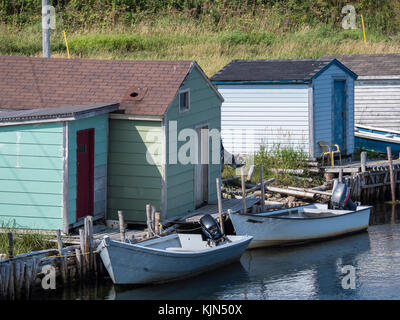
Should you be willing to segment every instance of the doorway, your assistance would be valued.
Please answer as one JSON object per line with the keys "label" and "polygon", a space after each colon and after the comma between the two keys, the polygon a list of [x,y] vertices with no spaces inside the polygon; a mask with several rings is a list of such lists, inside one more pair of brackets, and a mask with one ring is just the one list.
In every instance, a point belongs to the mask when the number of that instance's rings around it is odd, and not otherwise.
{"label": "doorway", "polygon": [[333,139],[332,144],[338,144],[340,148],[342,154],[346,154],[346,93],[346,80],[334,80],[333,110],[332,114],[333,116],[333,120],[332,124],[333,128]]}
{"label": "doorway", "polygon": [[208,202],[208,178],[209,150],[209,146],[208,139],[209,141],[208,130],[208,126],[204,126],[202,127],[196,128],[196,131],[198,139],[197,158],[197,162],[195,165],[194,183],[195,199],[195,206],[196,208]]}
{"label": "doorway", "polygon": [[85,129],[77,132],[77,152],[76,179],[77,183],[76,214],[76,219],[79,220],[79,219],[89,215],[93,216],[94,198],[94,129]]}

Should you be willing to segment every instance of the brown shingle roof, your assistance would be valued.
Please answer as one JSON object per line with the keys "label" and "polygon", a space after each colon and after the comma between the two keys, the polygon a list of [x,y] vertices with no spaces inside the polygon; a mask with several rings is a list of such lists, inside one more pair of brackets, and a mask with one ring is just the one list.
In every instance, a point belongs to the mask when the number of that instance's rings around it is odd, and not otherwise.
{"label": "brown shingle roof", "polygon": [[360,54],[358,55],[335,55],[325,56],[321,59],[335,58],[341,62],[347,67],[357,74],[362,77],[375,77],[396,76],[400,77],[400,54]]}
{"label": "brown shingle roof", "polygon": [[[191,68],[194,62],[190,61],[157,61],[107,60],[44,58],[12,56],[0,56],[0,109],[28,109],[74,105],[81,105],[115,103],[120,103],[120,109],[124,109],[126,114],[159,116],[163,115]],[[138,94],[134,97],[129,96],[133,90]]]}

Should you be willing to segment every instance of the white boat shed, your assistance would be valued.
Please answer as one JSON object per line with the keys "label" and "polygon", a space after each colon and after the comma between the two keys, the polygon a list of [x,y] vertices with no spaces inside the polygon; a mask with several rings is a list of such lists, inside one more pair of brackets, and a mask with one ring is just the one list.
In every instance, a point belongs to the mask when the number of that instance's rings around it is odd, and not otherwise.
{"label": "white boat shed", "polygon": [[400,54],[375,54],[373,55],[347,55],[331,57],[339,60],[359,75],[355,84],[355,124],[400,131]]}
{"label": "white boat shed", "polygon": [[343,155],[352,154],[354,149],[354,85],[357,75],[336,59],[305,60],[235,60],[231,62],[213,76],[211,80],[217,87],[224,99],[221,110],[221,133],[225,149],[234,154],[251,154],[257,152],[262,144],[268,149],[278,144],[282,146],[290,146],[296,149],[301,149],[311,157],[320,157],[322,151],[318,144],[319,141],[338,144]]}

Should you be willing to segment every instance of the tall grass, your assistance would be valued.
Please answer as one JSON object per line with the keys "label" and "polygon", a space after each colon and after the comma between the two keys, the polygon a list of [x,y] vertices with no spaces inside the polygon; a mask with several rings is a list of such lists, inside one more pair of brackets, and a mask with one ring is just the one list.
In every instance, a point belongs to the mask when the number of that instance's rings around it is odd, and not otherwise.
{"label": "tall grass", "polygon": [[8,223],[0,225],[0,254],[5,254],[8,256],[9,251],[9,247],[8,232],[13,232],[13,250],[14,256],[19,254],[26,253],[34,251],[47,249],[56,248],[56,243],[49,241],[52,237],[48,235],[36,233],[26,233],[16,232],[15,224]]}

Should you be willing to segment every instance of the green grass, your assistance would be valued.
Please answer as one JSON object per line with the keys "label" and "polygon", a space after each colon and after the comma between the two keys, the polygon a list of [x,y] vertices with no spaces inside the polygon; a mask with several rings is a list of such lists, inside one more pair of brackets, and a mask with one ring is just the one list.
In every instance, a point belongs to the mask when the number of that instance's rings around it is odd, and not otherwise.
{"label": "green grass", "polygon": [[53,237],[49,235],[33,233],[16,233],[15,227],[9,224],[7,225],[1,225],[0,228],[2,229],[0,233],[0,254],[5,254],[8,256],[9,251],[9,247],[8,232],[13,232],[13,250],[14,256],[24,253],[41,250],[47,249],[56,248],[56,243],[48,241]]}
{"label": "green grass", "polygon": [[[273,7],[259,5],[256,10],[247,10],[243,6],[226,8],[218,1],[213,4],[203,1],[211,6],[207,8],[203,8],[199,14],[179,9],[147,11],[131,11],[127,13],[119,5],[115,10],[106,6],[103,11],[98,4],[80,11],[70,4],[59,15],[56,30],[51,30],[51,49],[53,57],[66,57],[66,47],[63,37],[63,30],[66,30],[72,58],[123,59],[147,59],[196,60],[209,77],[233,59],[258,59],[317,58],[329,54],[379,53],[394,53],[400,51],[400,38],[392,37],[398,33],[377,28],[372,16],[365,15],[367,27],[367,46],[365,47],[359,18],[357,22],[358,30],[345,30],[341,28],[341,19],[325,22],[301,17],[302,6],[281,11],[278,1]],[[39,19],[22,18],[22,14],[14,14],[14,20],[0,18],[0,54],[41,56],[41,24]],[[115,12],[116,18],[111,21],[110,12]],[[81,1],[75,1],[76,5],[81,5]],[[294,16],[287,17],[291,11]],[[215,21],[219,13],[220,17]]]}
{"label": "green grass", "polygon": [[[264,173],[264,179],[274,178],[275,180],[274,184],[279,185],[301,187],[307,188],[322,185],[324,181],[323,176],[311,174],[308,170],[307,163],[308,155],[302,150],[292,146],[288,145],[283,146],[279,144],[274,144],[269,150],[265,145],[261,145],[259,151],[252,156],[249,163],[254,163],[255,169],[251,183],[255,184],[260,182],[260,176],[259,165],[263,163]],[[234,169],[226,164],[222,173],[222,179],[234,177],[240,175],[240,169]],[[282,172],[278,172],[271,169],[300,169],[304,170],[304,175],[299,175]],[[237,180],[231,184],[237,185]],[[312,181],[307,180],[312,177]]]}

